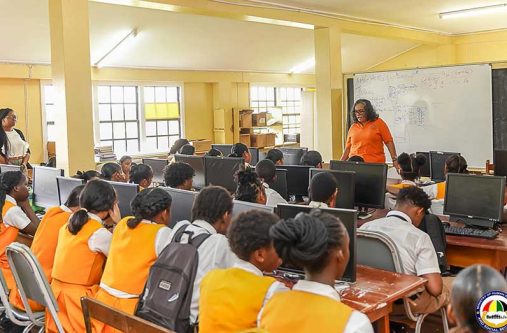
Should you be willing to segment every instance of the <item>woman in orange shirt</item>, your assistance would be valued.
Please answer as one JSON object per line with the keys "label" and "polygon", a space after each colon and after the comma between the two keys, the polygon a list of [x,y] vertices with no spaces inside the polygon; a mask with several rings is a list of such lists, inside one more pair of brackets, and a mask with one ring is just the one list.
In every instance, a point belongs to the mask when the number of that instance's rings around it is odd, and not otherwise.
{"label": "woman in orange shirt", "polygon": [[351,119],[353,123],[348,132],[345,150],[340,160],[346,160],[351,156],[361,156],[366,163],[386,163],[385,155],[383,145],[386,144],[392,159],[393,165],[398,169],[398,164],[396,160],[397,156],[393,138],[387,125],[379,116],[375,111],[370,101],[365,99],[358,99],[354,105],[351,114]]}

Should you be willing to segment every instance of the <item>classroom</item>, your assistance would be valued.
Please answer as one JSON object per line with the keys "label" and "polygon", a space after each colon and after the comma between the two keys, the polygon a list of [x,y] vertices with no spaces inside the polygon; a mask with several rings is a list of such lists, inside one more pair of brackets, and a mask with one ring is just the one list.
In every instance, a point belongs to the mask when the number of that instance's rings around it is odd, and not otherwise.
{"label": "classroom", "polygon": [[507,221],[507,4],[488,0],[423,2],[407,1],[249,0],[0,0],[0,302],[0,332],[318,332],[499,332],[507,330],[507,233],[501,224]]}

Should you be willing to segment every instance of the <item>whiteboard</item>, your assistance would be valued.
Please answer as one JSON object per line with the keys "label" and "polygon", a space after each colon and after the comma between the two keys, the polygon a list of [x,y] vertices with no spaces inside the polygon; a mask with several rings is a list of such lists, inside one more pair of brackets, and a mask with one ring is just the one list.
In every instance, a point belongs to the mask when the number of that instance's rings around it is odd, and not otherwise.
{"label": "whiteboard", "polygon": [[[486,64],[395,71],[358,74],[354,75],[354,100],[362,98],[370,100],[375,110],[388,125],[394,138],[397,153],[405,152],[410,153],[434,150],[438,151],[459,152],[467,160],[469,167],[483,167],[487,159],[492,160],[493,145],[492,114],[492,90],[491,67]],[[386,157],[390,155],[386,147]]]}

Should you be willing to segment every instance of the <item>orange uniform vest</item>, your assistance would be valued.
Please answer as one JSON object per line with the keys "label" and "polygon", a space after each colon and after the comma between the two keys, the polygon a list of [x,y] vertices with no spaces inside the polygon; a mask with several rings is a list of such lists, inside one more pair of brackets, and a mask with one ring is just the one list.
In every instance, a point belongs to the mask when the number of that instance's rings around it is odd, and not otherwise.
{"label": "orange uniform vest", "polygon": [[[0,224],[0,266],[5,279],[9,290],[13,289],[15,286],[15,281],[11,271],[7,258],[6,254],[6,250],[7,246],[16,241],[19,231],[16,227],[8,226],[2,221]],[[4,205],[2,211],[2,217],[6,215],[8,210],[17,206],[9,201],[5,200]]]}
{"label": "orange uniform vest", "polygon": [[264,308],[261,317],[260,328],[264,329],[271,333],[287,333],[328,332],[339,333],[343,332],[351,315],[353,310],[345,304],[325,296],[318,295],[307,292],[291,290],[286,292],[280,292],[274,295]]}
{"label": "orange uniform vest", "polygon": [[139,223],[136,227],[132,229],[127,226],[127,221],[133,218],[131,216],[123,219],[117,224],[113,233],[109,255],[104,271],[101,282],[109,287],[134,295],[138,295],[142,292],[148,276],[149,270],[157,258],[155,247],[155,241],[158,231],[165,225],[157,224]]}
{"label": "orange uniform vest", "polygon": [[74,235],[68,230],[67,225],[62,226],[59,231],[58,242],[56,249],[52,274],[52,278],[60,281],[66,283],[87,286],[98,284],[101,278],[106,257],[101,253],[97,252],[93,252],[89,249],[88,242],[89,238],[98,230],[102,227],[101,223],[93,219],[89,219],[78,233]]}
{"label": "orange uniform vest", "polygon": [[446,182],[441,182],[436,184],[437,186],[437,192],[436,199],[443,199],[445,198],[446,188]]}
{"label": "orange uniform vest", "polygon": [[266,277],[258,276],[243,269],[237,268],[230,268],[228,269],[216,269],[211,271],[205,275],[201,283],[200,289],[199,310],[199,332],[206,333],[220,332],[224,333],[231,332],[237,332],[251,328],[257,327],[257,317],[263,305],[265,297],[270,287],[276,280],[270,277]]}

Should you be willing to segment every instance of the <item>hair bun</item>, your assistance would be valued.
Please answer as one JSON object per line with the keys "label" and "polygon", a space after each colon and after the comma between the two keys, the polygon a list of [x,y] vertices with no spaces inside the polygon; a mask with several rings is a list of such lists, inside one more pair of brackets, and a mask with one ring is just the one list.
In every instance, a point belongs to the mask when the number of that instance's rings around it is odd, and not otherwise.
{"label": "hair bun", "polygon": [[415,161],[417,165],[422,166],[426,164],[427,160],[425,156],[426,155],[421,154],[417,154],[415,157]]}
{"label": "hair bun", "polygon": [[410,165],[411,161],[411,159],[409,155],[407,153],[403,152],[398,156],[397,160],[400,165]]}

